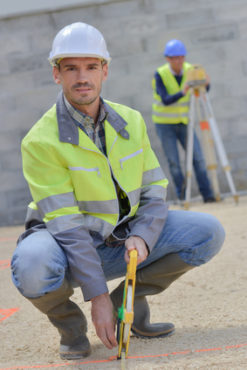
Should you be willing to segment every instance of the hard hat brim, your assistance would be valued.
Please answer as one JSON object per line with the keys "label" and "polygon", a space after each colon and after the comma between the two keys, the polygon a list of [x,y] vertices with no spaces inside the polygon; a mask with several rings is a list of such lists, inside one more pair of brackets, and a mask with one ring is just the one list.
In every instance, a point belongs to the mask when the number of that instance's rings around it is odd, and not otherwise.
{"label": "hard hat brim", "polygon": [[94,54],[90,54],[72,53],[68,54],[64,53],[66,54],[58,54],[54,57],[50,58],[48,58],[49,63],[53,66],[54,66],[58,65],[56,63],[57,60],[67,58],[71,58],[75,57],[86,58],[88,57],[95,58],[103,60],[106,60],[107,64],[109,64],[111,60],[111,58],[110,57],[106,58],[102,57],[102,55]]}

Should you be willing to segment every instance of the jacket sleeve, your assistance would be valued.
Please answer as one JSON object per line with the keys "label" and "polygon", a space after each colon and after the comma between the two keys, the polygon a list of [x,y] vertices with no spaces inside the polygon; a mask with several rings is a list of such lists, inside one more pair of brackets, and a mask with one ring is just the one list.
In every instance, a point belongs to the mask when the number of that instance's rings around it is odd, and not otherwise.
{"label": "jacket sleeve", "polygon": [[168,212],[168,208],[165,201],[166,195],[166,189],[169,181],[166,179],[163,171],[161,168],[157,158],[151,147],[144,121],[143,122],[144,127],[143,134],[143,143],[144,161],[143,176],[141,190],[139,207],[133,220],[129,222],[130,231],[130,235],[136,235],[141,237],[146,243],[150,251],[152,250],[157,241],[164,226]]}
{"label": "jacket sleeve", "polygon": [[64,251],[67,257],[71,275],[81,288],[86,301],[96,296],[104,293],[108,291],[107,286],[100,259],[95,248],[89,231],[83,226],[84,222],[84,217],[79,210],[76,200],[74,196],[73,187],[68,170],[60,157],[51,146],[39,141],[34,142],[30,140],[24,139],[22,146],[23,168],[24,176],[27,181],[34,201],[38,207],[38,211],[42,216],[48,230],[56,240]]}
{"label": "jacket sleeve", "polygon": [[170,105],[176,102],[184,96],[182,92],[183,91],[180,91],[173,95],[169,95],[165,86],[158,72],[155,73],[156,89],[157,93],[161,98],[163,104],[166,105]]}

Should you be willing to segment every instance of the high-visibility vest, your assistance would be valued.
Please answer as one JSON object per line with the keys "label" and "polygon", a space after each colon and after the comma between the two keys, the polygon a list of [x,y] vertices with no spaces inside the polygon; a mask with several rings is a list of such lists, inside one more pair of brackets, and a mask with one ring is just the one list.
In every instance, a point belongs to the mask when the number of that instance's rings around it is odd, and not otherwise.
{"label": "high-visibility vest", "polygon": [[[105,124],[105,134],[107,153],[107,157],[103,154],[83,131],[79,129],[79,144],[75,145],[68,142],[59,141],[58,126],[55,104],[33,127],[22,141],[23,171],[34,201],[30,204],[26,222],[42,219],[48,229],[52,234],[71,229],[82,224],[86,229],[100,233],[103,239],[107,238],[118,224],[128,220],[135,215],[140,203],[140,193],[146,188],[146,197],[164,197],[168,182],[150,145],[146,130],[146,126],[140,113],[128,107],[107,101],[107,104],[125,120],[127,124],[125,128],[130,138],[122,137],[111,125],[106,119]],[[129,204],[129,213],[119,222],[119,203],[113,178],[128,198]]]}
{"label": "high-visibility vest", "polygon": [[[168,105],[164,105],[160,96],[156,90],[156,82],[154,77],[152,81],[153,94],[152,117],[153,122],[159,124],[176,124],[181,123],[188,124],[189,118],[189,108],[190,94],[189,92],[183,97],[176,102],[172,104]],[[191,64],[184,62],[183,67],[183,75],[180,87],[177,81],[171,72],[169,64],[167,63],[157,69],[157,73],[158,72],[169,95],[173,95],[177,93],[183,89],[186,79],[188,69],[191,68]]]}

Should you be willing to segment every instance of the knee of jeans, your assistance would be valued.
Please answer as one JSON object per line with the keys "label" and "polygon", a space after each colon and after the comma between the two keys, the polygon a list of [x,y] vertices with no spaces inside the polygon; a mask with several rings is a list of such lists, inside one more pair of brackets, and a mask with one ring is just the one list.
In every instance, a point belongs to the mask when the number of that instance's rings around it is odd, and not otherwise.
{"label": "knee of jeans", "polygon": [[205,227],[207,234],[203,254],[202,263],[205,263],[212,259],[220,250],[223,244],[225,237],[225,232],[223,227],[217,218],[211,215],[209,219],[208,217]]}
{"label": "knee of jeans", "polygon": [[212,236],[212,243],[214,246],[214,251],[215,251],[214,255],[218,253],[220,250],[224,242],[225,238],[225,231],[222,225],[219,221],[218,219],[213,216],[212,215],[213,220],[212,227],[212,232],[211,230]]}
{"label": "knee of jeans", "polygon": [[17,248],[14,254],[11,262],[12,278],[14,284],[23,296],[30,298],[35,298],[40,296],[59,287],[64,279],[66,268],[65,258],[59,259],[52,255],[51,251],[48,250],[48,246],[43,246],[43,248],[36,248],[36,246],[28,244],[25,239],[24,239]]}
{"label": "knee of jeans", "polygon": [[183,251],[179,253],[182,259],[189,264],[196,266],[207,263],[209,261],[219,252],[224,242],[225,238],[225,232],[223,227],[217,218],[211,215],[205,215],[204,224],[201,229],[201,233],[202,237],[199,243],[196,245],[183,252]]}

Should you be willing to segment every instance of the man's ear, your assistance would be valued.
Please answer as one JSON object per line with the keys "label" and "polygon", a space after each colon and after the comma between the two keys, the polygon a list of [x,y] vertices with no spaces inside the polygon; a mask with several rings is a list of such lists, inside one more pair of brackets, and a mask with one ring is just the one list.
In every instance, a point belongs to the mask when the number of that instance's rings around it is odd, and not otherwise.
{"label": "man's ear", "polygon": [[58,68],[59,67],[54,66],[52,71],[53,77],[54,80],[56,84],[61,84],[60,76],[60,72]]}
{"label": "man's ear", "polygon": [[102,66],[103,72],[103,81],[105,81],[107,79],[108,75],[108,64],[107,63]]}

